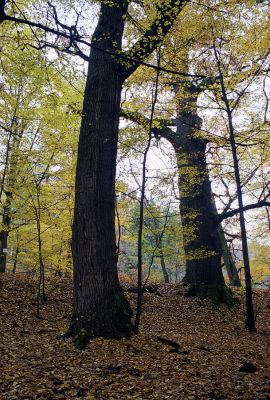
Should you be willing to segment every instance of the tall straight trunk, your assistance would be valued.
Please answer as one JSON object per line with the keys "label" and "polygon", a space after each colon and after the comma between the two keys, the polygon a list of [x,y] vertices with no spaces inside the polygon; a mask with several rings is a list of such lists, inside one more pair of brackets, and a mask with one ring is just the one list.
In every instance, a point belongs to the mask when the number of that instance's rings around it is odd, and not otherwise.
{"label": "tall straight trunk", "polygon": [[[75,202],[72,243],[74,270],[74,298],[73,313],[69,333],[74,335],[86,332],[88,338],[98,336],[117,338],[129,336],[133,330],[131,319],[132,312],[119,284],[116,265],[117,254],[115,240],[115,176],[121,91],[123,83],[153,51],[162,40],[187,1],[179,0],[169,0],[156,6],[156,18],[142,36],[125,55],[128,58],[124,61],[112,54],[120,52],[126,14],[128,9],[128,0],[114,0],[107,2],[101,2],[100,17],[91,41],[93,46],[90,54],[78,150],[75,190]],[[136,57],[136,62],[126,61]]]}
{"label": "tall straight trunk", "polygon": [[41,230],[40,219],[38,218],[36,222],[38,236],[37,234],[38,244],[38,250],[39,270],[39,280],[38,284],[37,301],[37,305],[36,309],[37,313],[36,314],[39,319],[40,317],[40,309],[41,301],[45,301],[46,300],[45,289],[45,268],[43,258],[42,249]]}
{"label": "tall straight trunk", "polygon": [[[74,302],[73,315],[70,327],[70,335],[76,335],[84,329],[89,337],[100,336],[114,338],[120,338],[130,335],[132,328],[130,320],[132,313],[129,305],[119,284],[116,265],[115,212],[115,176],[121,92],[123,81],[120,65],[117,59],[100,51],[92,49],[90,55],[85,93],[78,151],[78,158],[76,175],[75,200],[72,246],[74,269]],[[97,43],[99,48],[115,52],[120,49],[124,26],[124,18],[127,11],[127,2],[123,0],[122,4],[108,6],[102,3],[98,24],[93,36],[93,43]]]}

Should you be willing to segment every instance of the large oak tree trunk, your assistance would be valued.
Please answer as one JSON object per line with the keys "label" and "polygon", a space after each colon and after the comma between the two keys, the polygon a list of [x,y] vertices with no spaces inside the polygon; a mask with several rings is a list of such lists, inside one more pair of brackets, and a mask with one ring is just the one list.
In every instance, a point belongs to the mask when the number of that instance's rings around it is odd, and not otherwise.
{"label": "large oak tree trunk", "polygon": [[[141,61],[148,57],[165,36],[186,2],[182,0],[169,0],[156,5],[156,18],[142,36],[125,55],[127,59],[122,62],[117,56],[111,55],[120,51],[125,19],[128,7],[128,0],[101,1],[100,17],[92,39],[92,49],[90,54],[78,151],[75,204],[72,245],[74,268],[74,299],[73,314],[69,333],[73,335],[85,333],[89,337],[99,336],[117,338],[129,336],[133,330],[130,307],[119,284],[116,265],[115,224],[114,220],[115,206],[115,176],[121,91],[123,83],[137,68]],[[136,62],[126,62],[136,56]]]}
{"label": "large oak tree trunk", "polygon": [[216,304],[223,302],[233,306],[233,300],[225,284],[221,265],[222,250],[216,222],[216,219],[211,200],[211,186],[208,173],[206,159],[206,141],[200,136],[199,129],[201,123],[200,119],[197,115],[182,112],[178,117],[177,130],[175,137],[174,146],[177,158],[179,191],[180,195],[180,209],[183,231],[183,242],[186,259],[186,274],[184,280],[189,289],[186,295],[197,296],[203,298],[208,297]]}
{"label": "large oak tree trunk", "polygon": [[[174,148],[178,167],[178,181],[180,200],[180,210],[183,232],[183,243],[186,261],[186,275],[184,280],[190,287],[190,294],[199,295],[212,298],[218,302],[222,301],[232,304],[232,299],[225,285],[222,269],[221,258],[223,249],[218,228],[216,211],[212,203],[212,195],[206,159],[206,152],[207,140],[200,131],[201,121],[197,114],[197,98],[199,91],[195,86],[175,87],[178,112],[176,123],[177,128],[176,133],[165,125],[153,128],[153,133],[158,137],[163,137],[169,141]],[[143,116],[124,110],[123,116],[146,126],[147,120]]]}
{"label": "large oak tree trunk", "polygon": [[175,134],[170,136],[170,140],[175,150],[178,169],[178,180],[180,200],[180,209],[183,231],[183,242],[186,260],[186,273],[184,281],[189,287],[188,294],[211,298],[215,303],[224,302],[232,305],[233,301],[225,285],[221,264],[222,250],[215,214],[212,203],[212,195],[206,159],[206,149],[207,141],[200,132],[201,120],[197,114],[197,99],[199,91],[191,85],[187,87],[176,88],[176,99],[178,103],[177,129]]}
{"label": "large oak tree trunk", "polygon": [[[119,284],[116,265],[115,219],[114,211],[115,193],[115,175],[121,90],[123,82],[121,68],[117,58],[93,49],[90,56],[83,108],[83,114],[80,133],[76,179],[76,192],[73,231],[72,245],[74,268],[74,307],[70,331],[72,335],[78,334],[83,328],[90,337],[99,336],[114,338],[120,338],[130,335],[132,329],[130,307]],[[116,51],[121,48],[121,43],[124,25],[124,17],[127,10],[127,3],[125,0],[121,5],[113,6],[102,5],[98,24],[92,40],[99,48]]]}
{"label": "large oak tree trunk", "polygon": [[181,113],[178,118],[175,140],[173,144],[175,149],[178,167],[178,178],[180,198],[180,208],[183,230],[183,241],[186,258],[186,271],[185,282],[194,284],[203,283],[209,285],[224,285],[224,280],[222,272],[221,259],[222,253],[214,214],[211,201],[211,187],[207,168],[205,151],[206,149],[206,143],[200,136],[199,130],[200,124],[200,118],[193,114],[189,113]]}

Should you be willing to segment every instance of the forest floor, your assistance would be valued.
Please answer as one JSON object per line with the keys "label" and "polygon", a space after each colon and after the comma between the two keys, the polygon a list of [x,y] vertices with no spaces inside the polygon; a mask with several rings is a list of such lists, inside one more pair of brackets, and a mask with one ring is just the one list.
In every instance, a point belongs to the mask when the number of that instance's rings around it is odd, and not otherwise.
{"label": "forest floor", "polygon": [[[67,329],[71,312],[71,282],[67,279],[47,281],[48,300],[42,307],[40,320],[35,317],[36,281],[31,278],[1,274],[0,282],[0,400],[22,400],[76,399],[89,400],[166,399],[245,399],[249,400],[270,399],[270,292],[258,289],[254,293],[257,322],[257,333],[249,333],[244,328],[244,295],[242,291],[235,292],[242,301],[232,309],[222,305],[219,309],[214,309],[209,301],[185,297],[182,285],[161,285],[157,293],[145,293],[141,332],[130,340],[115,341],[98,338],[92,341],[84,352],[75,348],[71,339],[63,339],[59,337]],[[180,346],[178,352],[172,352],[173,347],[159,340],[158,337],[176,341]],[[257,372],[240,372],[247,367],[250,362]],[[130,302],[135,305],[135,294],[129,294]]]}

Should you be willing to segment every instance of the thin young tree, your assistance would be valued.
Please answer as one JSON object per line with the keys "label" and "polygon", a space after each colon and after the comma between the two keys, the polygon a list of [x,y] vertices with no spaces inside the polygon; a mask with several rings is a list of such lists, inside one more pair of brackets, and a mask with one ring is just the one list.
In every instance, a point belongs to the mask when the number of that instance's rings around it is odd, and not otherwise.
{"label": "thin young tree", "polygon": [[222,100],[225,106],[225,111],[227,115],[228,121],[229,138],[230,140],[234,169],[235,179],[237,191],[237,197],[239,205],[239,216],[241,232],[241,237],[243,258],[245,273],[246,299],[246,328],[251,331],[255,331],[256,330],[253,306],[251,277],[249,257],[248,248],[246,227],[244,215],[243,193],[242,191],[240,170],[235,137],[235,131],[233,121],[233,110],[231,106],[227,91],[219,53],[214,42],[214,52],[217,65],[222,96]]}

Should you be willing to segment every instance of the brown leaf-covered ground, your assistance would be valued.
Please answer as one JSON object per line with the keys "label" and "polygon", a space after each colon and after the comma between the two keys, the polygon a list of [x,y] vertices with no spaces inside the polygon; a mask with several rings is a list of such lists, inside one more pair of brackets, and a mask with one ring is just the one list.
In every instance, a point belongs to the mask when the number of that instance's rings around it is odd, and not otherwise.
{"label": "brown leaf-covered ground", "polygon": [[[222,306],[216,311],[208,301],[184,297],[182,286],[162,285],[159,290],[159,294],[146,294],[140,335],[134,337],[130,340],[115,341],[98,338],[91,342],[86,351],[77,350],[70,339],[58,338],[67,328],[71,310],[71,281],[50,279],[47,285],[48,301],[42,308],[42,319],[36,319],[35,311],[36,282],[30,278],[2,274],[0,284],[0,387],[0,400],[31,399],[83,399],[87,400],[102,399],[172,399],[246,399],[250,400],[270,399],[270,321],[269,296],[266,291],[258,290],[254,293],[257,313],[257,333],[248,333],[244,327],[243,293],[236,293],[243,301],[232,309]],[[180,346],[179,352],[171,352],[172,347],[157,340],[158,336],[176,341]],[[251,373],[239,372],[240,367],[249,361],[257,368],[257,372]],[[134,304],[134,294],[130,294],[130,300]]]}

